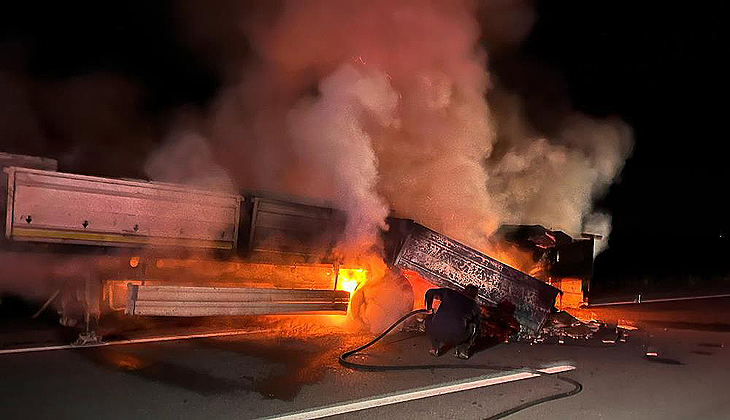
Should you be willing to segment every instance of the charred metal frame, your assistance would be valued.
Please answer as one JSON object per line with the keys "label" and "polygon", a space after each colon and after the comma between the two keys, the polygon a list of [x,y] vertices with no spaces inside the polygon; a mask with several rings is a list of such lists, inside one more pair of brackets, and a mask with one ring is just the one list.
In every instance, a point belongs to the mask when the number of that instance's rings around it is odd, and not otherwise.
{"label": "charred metal frame", "polygon": [[515,306],[515,316],[524,332],[534,335],[541,329],[548,315],[552,309],[559,290],[530,276],[450,238],[416,223],[412,223],[408,234],[395,259],[395,266],[404,269],[413,270],[435,285],[459,290],[463,290],[467,285],[472,284],[478,287],[479,291],[477,298],[480,304],[487,306],[496,306],[505,301]]}

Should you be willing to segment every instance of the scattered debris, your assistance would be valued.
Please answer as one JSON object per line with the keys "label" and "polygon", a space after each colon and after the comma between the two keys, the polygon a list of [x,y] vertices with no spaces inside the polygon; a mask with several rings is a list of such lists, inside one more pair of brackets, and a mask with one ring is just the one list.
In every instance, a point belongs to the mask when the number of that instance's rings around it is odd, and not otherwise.
{"label": "scattered debris", "polygon": [[[549,344],[564,344],[572,342],[584,342],[592,340],[603,345],[614,345],[627,342],[628,332],[624,329],[595,320],[582,321],[563,311],[553,313],[547,320],[544,326],[536,336],[524,334],[509,308],[503,305],[496,308],[482,308],[482,320],[480,334],[483,339],[489,339],[493,342],[506,342],[515,341],[528,342],[532,344],[544,343]],[[416,316],[412,322],[407,323],[402,327],[401,331],[424,333],[425,329],[424,316]]]}
{"label": "scattered debris", "polygon": [[549,318],[545,325],[536,338],[537,342],[543,341],[547,338],[552,337],[559,337],[562,339],[566,337],[573,339],[587,339],[592,337],[600,328],[601,324],[596,321],[583,322],[566,312],[562,311],[554,314]]}
{"label": "scattered debris", "polygon": [[630,324],[631,323],[625,320],[619,319],[617,323],[617,327],[621,329],[632,331],[634,330],[638,330],[638,327],[635,326]]}
{"label": "scattered debris", "polygon": [[94,331],[86,331],[88,332],[81,333],[77,339],[72,345],[75,346],[81,346],[98,344],[102,343],[102,337],[97,335]]}
{"label": "scattered debris", "polygon": [[568,313],[560,310],[559,312],[553,313],[539,333],[531,342],[536,343],[553,343],[564,344],[570,341],[574,342],[581,341],[583,342],[594,339],[605,345],[614,345],[618,342],[626,342],[628,334],[623,330],[615,326],[603,323],[594,319],[585,321],[580,320]]}

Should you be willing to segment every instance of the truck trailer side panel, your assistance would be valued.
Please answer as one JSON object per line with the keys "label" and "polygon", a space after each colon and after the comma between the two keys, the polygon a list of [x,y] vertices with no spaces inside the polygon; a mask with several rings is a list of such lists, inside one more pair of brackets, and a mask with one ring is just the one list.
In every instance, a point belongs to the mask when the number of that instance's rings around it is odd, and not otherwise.
{"label": "truck trailer side panel", "polygon": [[327,207],[308,205],[261,197],[251,197],[252,209],[249,235],[247,239],[250,259],[258,260],[291,263],[303,263],[327,261],[331,256],[332,250],[340,239],[346,222],[344,213]]}
{"label": "truck trailer side panel", "polygon": [[174,246],[204,249],[235,250],[237,243],[241,198],[237,195],[197,190],[161,183],[112,179],[14,167],[4,169],[8,176],[8,200],[5,232],[6,238],[16,241],[81,244],[104,246]]}

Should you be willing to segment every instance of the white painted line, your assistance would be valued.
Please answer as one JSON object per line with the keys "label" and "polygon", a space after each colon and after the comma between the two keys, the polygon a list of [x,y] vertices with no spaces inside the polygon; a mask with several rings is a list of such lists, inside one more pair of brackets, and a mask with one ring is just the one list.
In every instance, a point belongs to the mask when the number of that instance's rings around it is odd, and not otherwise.
{"label": "white painted line", "polygon": [[245,331],[241,330],[195,334],[171,336],[149,337],[145,338],[122,340],[82,345],[60,345],[40,347],[9,349],[0,350],[0,355],[7,354],[14,354],[36,352],[58,350],[78,349],[134,344],[173,341],[189,339],[219,337],[242,335],[260,333],[274,331],[270,329],[263,329],[265,330]]}
{"label": "white painted line", "polygon": [[494,375],[482,376],[465,380],[446,383],[427,387],[412,389],[385,395],[302,411],[268,417],[260,420],[309,420],[357,411],[441,395],[469,390],[477,388],[537,377],[543,374],[554,374],[574,370],[575,366],[562,365],[554,367],[537,370],[541,373],[531,372],[517,372],[495,376]]}
{"label": "white painted line", "polygon": [[649,303],[655,303],[676,301],[691,300],[718,298],[730,297],[730,294],[719,294],[717,295],[691,296],[687,297],[666,298],[656,299],[652,299],[637,301],[639,300],[629,301],[609,302],[605,303],[589,304],[588,307],[596,307],[605,306],[638,304]]}

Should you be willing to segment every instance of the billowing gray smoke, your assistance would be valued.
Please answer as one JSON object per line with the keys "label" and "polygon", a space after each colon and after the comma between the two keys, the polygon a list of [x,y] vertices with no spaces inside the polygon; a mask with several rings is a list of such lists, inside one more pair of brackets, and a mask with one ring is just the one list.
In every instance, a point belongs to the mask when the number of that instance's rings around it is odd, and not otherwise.
{"label": "billowing gray smoke", "polygon": [[499,219],[505,223],[540,224],[575,235],[585,232],[603,235],[604,239],[597,242],[597,247],[603,247],[610,232],[610,215],[593,211],[593,201],[604,194],[619,173],[631,148],[631,128],[616,118],[599,120],[574,112],[560,116],[554,133],[539,132],[524,114],[522,100],[516,95],[495,89],[494,108],[498,117],[499,149],[487,159],[488,185],[489,195],[496,203],[501,212]]}
{"label": "billowing gray smoke", "polygon": [[488,84],[485,53],[478,45],[480,30],[471,5],[457,2],[340,1],[284,2],[280,12],[266,18],[255,12],[243,22],[256,55],[244,68],[242,79],[223,92],[213,113],[213,150],[224,150],[221,156],[242,188],[274,191],[323,199],[345,208],[350,216],[349,234],[371,244],[389,208],[401,216],[409,217],[473,244],[482,244],[499,222],[486,188],[485,159],[491,151],[493,135],[485,94]]}
{"label": "billowing gray smoke", "polygon": [[182,117],[178,118],[179,122],[175,123],[161,146],[148,156],[144,165],[144,172],[153,180],[187,185],[198,188],[233,193],[238,192],[234,181],[223,167],[216,162],[212,155],[209,142],[201,133],[201,129],[193,125],[192,121],[197,120],[190,113],[181,113]]}
{"label": "billowing gray smoke", "polygon": [[[321,199],[348,211],[348,243],[371,244],[389,209],[479,248],[489,247],[485,239],[502,223],[537,223],[575,235],[587,229],[606,235],[611,217],[592,211],[593,203],[616,178],[630,149],[630,131],[620,120],[596,120],[570,111],[562,114],[557,129],[546,133],[535,128],[523,112],[523,99],[514,92],[491,86],[485,46],[504,55],[527,35],[535,16],[527,1],[497,0],[478,5],[469,1],[318,0],[314,1],[283,1],[275,5],[220,8],[239,21],[239,25],[221,24],[226,36],[217,36],[201,30],[201,22],[226,20],[222,12],[197,10],[183,20],[191,25],[191,47],[210,52],[210,42],[233,37],[232,46],[245,44],[237,37],[245,37],[253,53],[247,58],[225,46],[216,47],[223,59],[214,60],[230,81],[211,110],[211,145],[214,156],[228,168],[241,189],[262,190]],[[231,72],[231,65],[240,63],[240,73]],[[240,35],[230,28],[242,28]]]}
{"label": "billowing gray smoke", "polygon": [[[354,258],[371,247],[390,210],[478,248],[489,248],[488,236],[502,223],[537,223],[575,235],[585,230],[608,235],[611,216],[594,211],[594,203],[616,179],[631,148],[631,130],[618,119],[597,119],[566,109],[542,109],[551,116],[549,125],[535,123],[533,100],[526,92],[501,85],[487,58],[509,56],[529,32],[536,15],[528,0],[338,0],[220,1],[180,0],[176,12],[181,40],[224,79],[224,86],[206,109],[185,114],[172,123],[162,147],[148,156],[144,166],[138,162],[158,136],[143,109],[141,88],[121,75],[84,75],[56,84],[40,84],[0,74],[0,101],[13,113],[0,124],[12,144],[37,143],[38,154],[53,142],[42,134],[30,105],[36,97],[56,132],[67,134],[75,143],[60,163],[65,170],[116,176],[127,173],[125,165],[143,166],[150,178],[222,190],[264,191],[325,201],[348,212],[347,234],[340,251]],[[362,302],[391,302],[398,287],[376,287],[371,290],[386,290],[387,300],[365,295]],[[370,325],[387,325],[386,319]]]}
{"label": "billowing gray smoke", "polygon": [[[400,125],[395,113],[399,98],[384,73],[373,70],[367,73],[346,64],[322,81],[319,87],[320,95],[316,98],[304,98],[288,115],[288,125],[296,154],[301,162],[316,169],[313,173],[313,181],[321,185],[328,185],[333,195],[331,199],[338,208],[346,210],[349,216],[342,247],[370,246],[377,234],[377,228],[385,229],[384,219],[388,214],[388,207],[375,191],[378,177],[378,162],[372,147],[373,138],[369,132],[396,128]],[[361,249],[341,249],[344,254],[368,251]],[[370,131],[365,127],[370,122]]]}

